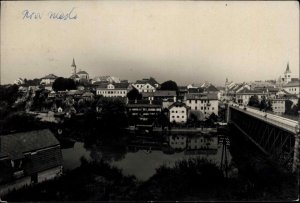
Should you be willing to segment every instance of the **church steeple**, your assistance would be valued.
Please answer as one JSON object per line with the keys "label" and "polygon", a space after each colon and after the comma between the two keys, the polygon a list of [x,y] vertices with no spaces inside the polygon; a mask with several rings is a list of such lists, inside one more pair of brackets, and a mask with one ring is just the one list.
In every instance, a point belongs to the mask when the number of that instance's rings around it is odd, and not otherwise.
{"label": "church steeple", "polygon": [[76,66],[74,58],[73,57],[73,61],[71,67],[73,67],[73,75],[76,75]]}
{"label": "church steeple", "polygon": [[285,73],[291,73],[290,69],[289,68],[289,63],[288,61]]}

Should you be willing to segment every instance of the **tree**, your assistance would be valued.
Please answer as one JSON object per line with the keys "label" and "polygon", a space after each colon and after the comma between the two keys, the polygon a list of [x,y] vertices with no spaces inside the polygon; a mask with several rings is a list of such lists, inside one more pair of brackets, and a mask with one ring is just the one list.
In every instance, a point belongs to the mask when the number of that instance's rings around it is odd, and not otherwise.
{"label": "tree", "polygon": [[259,107],[260,103],[259,104],[258,96],[256,95],[252,96],[251,96],[248,103],[249,106],[258,107]]}
{"label": "tree", "polygon": [[262,110],[266,111],[267,107],[267,103],[265,99],[262,99],[259,106],[260,110]]}
{"label": "tree", "polygon": [[127,96],[129,100],[141,100],[142,98],[142,94],[140,93],[139,92],[136,88],[134,88],[128,92],[127,95]]}
{"label": "tree", "polygon": [[19,88],[18,86],[14,84],[15,85],[4,86],[0,86],[0,101],[5,101],[10,105],[14,103],[18,97],[19,96],[18,93]]}
{"label": "tree", "polygon": [[291,100],[286,100],[285,103],[285,114],[291,114],[292,107],[293,103]]}
{"label": "tree", "polygon": [[123,128],[128,126],[127,118],[125,112],[126,111],[124,102],[118,98],[108,98],[104,97],[100,99],[99,99],[97,103],[98,108],[100,109],[100,123],[104,128],[112,130]]}
{"label": "tree", "polygon": [[75,80],[73,80],[69,78],[66,78],[60,77],[56,79],[53,84],[52,87],[54,91],[59,91],[72,90],[76,89],[76,85],[74,81]]}
{"label": "tree", "polygon": [[173,91],[171,90],[178,92],[178,87],[176,83],[177,82],[175,82],[171,80],[170,80],[168,81],[167,81],[161,84],[160,90],[168,90]]}

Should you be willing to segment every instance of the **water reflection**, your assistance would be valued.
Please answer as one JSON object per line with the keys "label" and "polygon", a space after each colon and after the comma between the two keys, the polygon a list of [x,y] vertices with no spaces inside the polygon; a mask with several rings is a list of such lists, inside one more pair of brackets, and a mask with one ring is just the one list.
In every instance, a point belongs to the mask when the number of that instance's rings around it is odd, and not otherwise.
{"label": "water reflection", "polygon": [[63,149],[64,165],[65,169],[72,169],[80,166],[80,157],[84,157],[89,160],[104,160],[112,165],[121,169],[125,175],[134,175],[141,180],[147,180],[155,173],[157,168],[163,165],[172,167],[176,161],[192,158],[203,158],[211,161],[219,166],[224,165],[225,155],[228,165],[231,161],[231,157],[228,149],[224,155],[223,139],[216,135],[174,134],[169,135],[135,136],[131,135],[129,141],[122,146],[100,145],[92,145],[86,148],[85,148],[83,143],[77,141],[72,148]]}

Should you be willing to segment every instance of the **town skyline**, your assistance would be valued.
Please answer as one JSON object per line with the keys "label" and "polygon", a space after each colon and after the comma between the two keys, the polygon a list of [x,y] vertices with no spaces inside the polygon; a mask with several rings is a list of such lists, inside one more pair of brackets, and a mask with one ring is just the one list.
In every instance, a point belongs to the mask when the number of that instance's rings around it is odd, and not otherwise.
{"label": "town skyline", "polygon": [[[87,71],[91,77],[110,75],[133,81],[151,76],[162,82],[172,79],[180,85],[184,85],[208,81],[218,86],[224,85],[226,78],[230,81],[239,82],[261,80],[276,80],[283,74],[288,62],[293,77],[299,77],[299,11],[297,2],[169,2],[117,2],[62,2],[55,4],[47,2],[30,3],[16,2],[1,2],[2,6],[1,53],[1,84],[11,83],[19,77],[29,79],[40,78],[51,73],[64,77],[70,77],[72,72],[71,63],[74,57],[79,69]],[[39,12],[44,15],[48,10],[67,12],[73,8],[72,15],[77,15],[77,20],[62,21],[46,19],[35,20],[31,19],[23,19],[24,10]],[[20,33],[24,33],[24,37],[19,37]]]}

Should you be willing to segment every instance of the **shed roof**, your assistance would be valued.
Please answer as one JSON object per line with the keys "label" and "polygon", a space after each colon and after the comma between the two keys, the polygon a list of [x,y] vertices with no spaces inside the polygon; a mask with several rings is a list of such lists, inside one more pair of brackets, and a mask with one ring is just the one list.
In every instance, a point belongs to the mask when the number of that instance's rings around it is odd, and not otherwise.
{"label": "shed roof", "polygon": [[0,136],[0,154],[8,156],[12,159],[16,159],[21,158],[23,157],[23,153],[33,151],[57,145],[59,145],[58,141],[53,134],[49,129],[45,129],[43,130],[39,130],[19,133],[4,135],[5,136]]}

